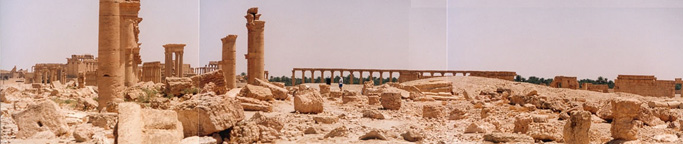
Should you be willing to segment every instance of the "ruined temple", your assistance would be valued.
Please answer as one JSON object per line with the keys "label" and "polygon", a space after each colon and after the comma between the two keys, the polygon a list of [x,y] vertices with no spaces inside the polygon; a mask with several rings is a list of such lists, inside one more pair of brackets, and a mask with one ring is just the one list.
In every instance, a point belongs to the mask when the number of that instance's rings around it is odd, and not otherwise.
{"label": "ruined temple", "polygon": [[553,80],[549,86],[556,88],[562,88],[577,89],[579,88],[579,84],[577,80],[577,77],[558,76],[557,76],[553,79]]}
{"label": "ruined temple", "polygon": [[614,92],[620,92],[631,93],[645,96],[664,97],[675,97],[675,86],[676,82],[671,80],[657,80],[656,76],[638,75],[619,75],[615,81]]}

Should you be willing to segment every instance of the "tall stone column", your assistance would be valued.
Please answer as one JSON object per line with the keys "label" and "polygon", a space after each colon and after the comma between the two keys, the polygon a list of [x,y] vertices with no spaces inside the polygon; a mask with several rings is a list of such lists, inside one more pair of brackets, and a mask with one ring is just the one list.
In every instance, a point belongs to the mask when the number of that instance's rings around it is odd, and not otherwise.
{"label": "tall stone column", "polygon": [[116,101],[122,97],[121,92],[123,88],[124,64],[121,59],[120,22],[120,11],[119,6],[120,0],[100,0],[99,14],[98,53],[98,68],[97,83],[99,92],[98,95],[98,104],[99,102],[98,110],[102,110],[109,102]]}
{"label": "tall stone column", "polygon": [[248,53],[246,57],[248,61],[248,83],[253,84],[255,79],[263,79],[264,75],[264,29],[265,21],[258,20],[261,15],[262,14],[258,14],[258,10],[257,6],[252,8],[248,9],[247,14],[245,17],[247,21],[246,26],[248,30]]}
{"label": "tall stone column", "polygon": [[165,77],[172,77],[172,75],[173,71],[172,71],[174,63],[173,64],[172,57],[172,53],[167,51],[165,54],[165,68],[164,73]]}
{"label": "tall stone column", "polygon": [[325,81],[325,76],[324,75],[325,71],[323,70],[321,70],[321,81],[319,82],[323,83],[327,83]]}
{"label": "tall stone column", "polygon": [[363,76],[363,71],[360,71],[359,77],[360,75],[359,79],[360,78],[359,82],[360,84],[364,84],[365,78]]}
{"label": "tall stone column", "polygon": [[301,76],[302,76],[301,80],[302,78],[302,84],[307,82],[304,81],[306,80],[305,77],[305,71],[306,70],[302,71]]}
{"label": "tall stone column", "polygon": [[138,20],[138,13],[140,9],[140,5],[139,1],[121,1],[119,6],[120,10],[120,40],[121,58],[124,65],[124,86],[133,86],[136,82],[134,67],[134,54],[133,49],[138,47],[136,31],[135,27],[136,27]]}
{"label": "tall stone column", "polygon": [[179,55],[178,58],[179,56],[178,64],[179,62],[178,69],[178,77],[184,77],[184,71],[183,62],[184,64],[183,57],[183,52],[179,52],[178,55]]}
{"label": "tall stone column", "polygon": [[314,72],[315,71],[311,70],[311,76],[310,80],[311,78],[311,83],[315,83]]}
{"label": "tall stone column", "polygon": [[349,74],[350,80],[349,81],[350,83],[348,84],[354,84],[354,71],[350,71],[350,76]]}
{"label": "tall stone column", "polygon": [[180,75],[179,66],[180,68],[179,53],[175,52],[174,55],[175,55],[175,59],[173,60],[174,64],[174,71],[175,75],[173,76],[181,77]]}
{"label": "tall stone column", "polygon": [[394,82],[393,79],[393,72],[390,71],[389,74],[389,82]]}
{"label": "tall stone column", "polygon": [[290,86],[294,86],[296,82],[295,75],[295,70],[292,70],[291,83],[292,85]]}
{"label": "tall stone column", "polygon": [[236,86],[236,54],[235,43],[237,36],[238,35],[229,35],[221,39],[222,43],[223,43],[222,56],[222,62],[221,60],[223,74],[226,82],[226,87],[230,89],[235,88]]}
{"label": "tall stone column", "polygon": [[380,76],[379,80],[380,78],[380,84],[379,82],[380,85],[383,84],[383,73],[384,72],[380,71]]}
{"label": "tall stone column", "polygon": [[36,83],[42,83],[43,79],[43,76],[42,71],[38,70],[34,70],[35,75],[34,78],[34,80],[35,78],[34,83],[38,82]]}

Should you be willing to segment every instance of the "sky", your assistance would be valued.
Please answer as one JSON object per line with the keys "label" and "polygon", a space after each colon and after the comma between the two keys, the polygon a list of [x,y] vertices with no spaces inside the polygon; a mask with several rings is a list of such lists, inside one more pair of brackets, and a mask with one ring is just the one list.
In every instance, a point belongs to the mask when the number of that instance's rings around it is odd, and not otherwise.
{"label": "sky", "polygon": [[[286,1],[270,0],[251,1],[244,0],[142,0],[140,32],[142,62],[163,61],[163,44],[174,43],[186,43],[184,61],[194,67],[207,65],[209,61],[218,61],[221,57],[221,39],[229,34],[237,34],[237,73],[246,72],[247,31],[245,25],[246,9],[257,6],[265,23],[265,69],[269,71],[271,76],[291,76],[291,68],[359,68],[514,71],[523,76],[536,76],[551,78],[557,75],[576,76],[580,78],[595,78],[602,76],[613,79],[620,74],[654,75],[661,79],[671,79],[683,76],[683,1],[677,0],[438,0],[293,0]],[[71,54],[97,54],[98,0],[68,0],[62,1],[40,0],[0,0],[0,69],[10,70],[15,64],[18,68],[29,68],[36,63],[64,63]]]}

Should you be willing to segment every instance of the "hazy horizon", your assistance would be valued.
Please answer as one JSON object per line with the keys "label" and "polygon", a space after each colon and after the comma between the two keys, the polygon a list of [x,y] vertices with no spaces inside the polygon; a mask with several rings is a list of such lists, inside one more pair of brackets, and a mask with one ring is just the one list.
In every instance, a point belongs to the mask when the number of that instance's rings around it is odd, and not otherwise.
{"label": "hazy horizon", "polygon": [[[143,20],[140,24],[141,55],[143,62],[163,61],[163,43],[186,43],[184,61],[194,67],[199,67],[221,59],[221,38],[231,34],[237,34],[237,73],[246,72],[246,61],[243,56],[247,50],[245,19],[246,10],[251,7],[258,7],[265,24],[265,65],[271,76],[291,76],[291,70],[296,67],[341,68],[408,69],[514,71],[525,77],[533,76],[549,78],[560,75],[594,79],[601,76],[614,80],[618,74],[654,75],[659,79],[668,80],[683,77],[683,1],[669,0],[577,0],[573,1],[551,0],[358,0],[341,1],[331,0],[254,1],[240,0],[172,0],[168,1],[142,0],[140,14]],[[99,1],[87,0],[51,1],[47,0],[13,1],[2,0],[0,4],[0,69],[9,70],[13,67],[27,69],[37,63],[66,63],[66,58],[74,54],[97,54],[98,11]]]}

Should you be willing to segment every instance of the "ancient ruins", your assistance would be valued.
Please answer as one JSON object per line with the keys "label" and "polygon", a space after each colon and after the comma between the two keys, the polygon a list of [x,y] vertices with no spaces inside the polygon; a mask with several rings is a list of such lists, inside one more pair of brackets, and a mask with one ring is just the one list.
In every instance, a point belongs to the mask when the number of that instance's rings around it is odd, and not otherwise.
{"label": "ancient ruins", "polygon": [[[246,36],[242,39],[228,31],[220,41],[221,46],[213,52],[222,54],[219,59],[206,65],[193,67],[183,62],[185,44],[168,44],[152,49],[165,54],[164,60],[142,62],[138,34],[142,31],[138,26],[142,19],[137,15],[140,10],[140,0],[100,0],[98,54],[71,55],[65,63],[39,63],[26,70],[14,68],[10,71],[0,71],[1,133],[0,143],[116,143],[127,144],[170,143],[193,144],[232,143],[565,143],[576,144],[599,143],[683,143],[683,101],[675,87],[683,82],[680,77],[673,80],[658,80],[655,76],[639,75],[619,75],[614,81],[614,85],[579,82],[576,77],[556,76],[549,85],[515,81],[518,72],[505,71],[414,70],[400,69],[302,68],[293,68],[290,80],[268,79],[264,57],[264,24],[257,7],[246,9]],[[236,53],[245,49],[237,45],[246,45],[245,60],[237,59]],[[339,77],[348,78],[341,89],[334,79]],[[239,63],[247,63],[247,70],[241,70],[235,66]],[[237,72],[247,71],[246,77]],[[336,84],[327,84],[326,78]]]}
{"label": "ancient ruins", "polygon": [[556,76],[553,80],[549,86],[556,88],[562,88],[577,89],[579,88],[579,84],[576,77],[558,76]]}

